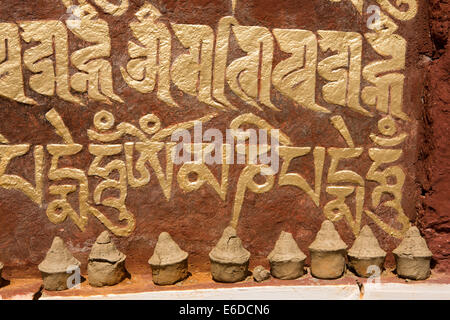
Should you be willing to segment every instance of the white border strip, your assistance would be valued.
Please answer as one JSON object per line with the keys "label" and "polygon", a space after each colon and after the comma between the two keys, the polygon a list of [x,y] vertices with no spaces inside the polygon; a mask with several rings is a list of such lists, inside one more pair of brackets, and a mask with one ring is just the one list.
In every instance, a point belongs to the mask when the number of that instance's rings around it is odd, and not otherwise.
{"label": "white border strip", "polygon": [[371,300],[378,300],[382,299],[387,300],[450,300],[450,284],[416,284],[412,283],[408,284],[391,283],[389,284],[368,284],[364,285],[364,299]]}
{"label": "white border strip", "polygon": [[206,289],[188,290],[158,291],[138,293],[101,295],[84,297],[78,296],[65,297],[63,296],[42,296],[40,300],[128,300],[357,300],[361,299],[376,300],[380,299],[387,300],[428,300],[432,299],[437,300],[450,300],[450,284],[393,284],[365,284],[362,295],[357,285],[331,285],[309,286],[272,286]]}

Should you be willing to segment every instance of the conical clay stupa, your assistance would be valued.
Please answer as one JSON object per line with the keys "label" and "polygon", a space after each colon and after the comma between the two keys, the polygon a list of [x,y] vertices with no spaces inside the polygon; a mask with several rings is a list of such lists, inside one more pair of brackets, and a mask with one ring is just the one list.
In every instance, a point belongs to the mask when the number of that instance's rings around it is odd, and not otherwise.
{"label": "conical clay stupa", "polygon": [[284,280],[297,279],[305,273],[304,268],[304,263],[306,259],[306,255],[300,250],[291,233],[289,233],[282,231],[279,238],[276,243],[274,248],[268,257],[271,268],[271,274],[276,278]]}
{"label": "conical clay stupa", "polygon": [[309,248],[311,256],[311,274],[315,277],[323,279],[335,279],[341,277],[345,270],[346,263],[345,259],[347,246],[343,241],[336,230],[332,222],[326,219],[322,224],[316,238]]}
{"label": "conical clay stupa", "polygon": [[231,283],[241,281],[247,277],[250,254],[243,246],[240,238],[237,237],[236,231],[233,227],[229,226],[224,231],[219,241],[209,254],[211,265],[211,273],[214,281]]}
{"label": "conical clay stupa", "polygon": [[158,285],[171,285],[188,277],[188,253],[182,250],[175,241],[171,238],[170,234],[166,232],[162,232],[159,237],[153,255],[148,262],[151,265],[153,278],[153,282]]}
{"label": "conical clay stupa", "polygon": [[89,284],[96,287],[111,286],[121,282],[128,274],[125,267],[125,262],[126,256],[116,248],[110,237],[109,232],[105,231],[100,234],[92,248],[89,256],[88,269],[88,276]]}
{"label": "conical clay stupa", "polygon": [[424,238],[421,236],[417,227],[413,226],[406,233],[404,238],[398,247],[393,252],[397,264],[396,271],[399,277],[415,280],[423,280],[429,277],[431,272],[430,268],[430,264],[432,253],[429,249]]}
{"label": "conical clay stupa", "polygon": [[378,242],[372,231],[368,225],[365,225],[362,229],[359,235],[356,239],[351,249],[348,251],[349,263],[350,268],[360,277],[370,277],[376,269],[382,271],[386,255],[386,252],[380,247]]}
{"label": "conical clay stupa", "polygon": [[42,274],[44,286],[45,289],[51,291],[59,291],[68,289],[68,279],[73,274],[73,270],[80,267],[81,263],[75,258],[73,256],[66,247],[62,239],[58,237],[55,237],[51,247],[47,253],[45,259],[40,263],[38,267]]}

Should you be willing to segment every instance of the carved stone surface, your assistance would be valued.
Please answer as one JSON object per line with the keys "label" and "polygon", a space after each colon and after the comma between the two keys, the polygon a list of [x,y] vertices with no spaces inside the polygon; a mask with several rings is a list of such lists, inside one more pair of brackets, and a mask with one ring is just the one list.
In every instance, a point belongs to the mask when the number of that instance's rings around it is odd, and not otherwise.
{"label": "carved stone surface", "polygon": [[274,277],[285,280],[295,279],[305,274],[304,265],[307,256],[300,250],[291,233],[282,231],[279,238],[276,243],[274,248],[271,252],[268,257],[271,267],[271,273]]}
{"label": "carved stone surface", "polygon": [[[93,1],[27,0],[0,2],[0,206],[0,257],[13,276],[40,276],[35,266],[42,260],[53,237],[62,230],[71,251],[84,262],[90,257],[87,248],[104,229],[121,238],[116,246],[127,255],[128,271],[146,272],[149,244],[153,247],[159,234],[167,230],[190,254],[190,263],[200,270],[209,271],[208,254],[226,226],[232,225],[252,255],[251,268],[264,263],[281,231],[291,232],[310,263],[308,247],[324,219],[332,220],[346,245],[351,246],[363,226],[369,225],[386,254],[386,267],[396,266],[392,250],[398,246],[411,223],[419,227],[434,254],[435,265],[442,272],[449,271],[448,186],[442,177],[447,173],[447,154],[448,56],[445,47],[448,31],[445,17],[440,17],[447,5],[440,0],[410,0],[398,7],[394,1],[300,0]],[[185,129],[194,137],[194,120],[202,123],[202,135],[209,129],[218,129],[223,135],[220,146],[226,148],[225,130],[235,128],[258,129],[280,129],[279,165],[272,176],[260,174],[265,164],[252,164],[249,156],[237,164],[238,149],[233,145],[234,164],[214,164],[171,163],[170,153],[180,146],[170,138],[176,128]],[[380,9],[380,22],[366,10],[373,4]],[[82,18],[75,15],[81,9]]]}
{"label": "carved stone surface", "polygon": [[386,255],[385,251],[381,249],[378,242],[369,226],[364,226],[361,231],[360,235],[356,239],[353,245],[348,252],[349,266],[356,274],[362,277],[369,277],[375,274],[380,275],[383,270],[383,267]]}
{"label": "carved stone surface", "polygon": [[214,280],[221,282],[230,282],[230,283],[242,281],[248,276],[248,268],[250,256],[250,252],[243,247],[241,239],[237,236],[236,231],[233,227],[229,226],[224,231],[216,246],[211,251],[209,255],[211,266],[211,273]]}
{"label": "carved stone surface", "polygon": [[44,287],[46,290],[53,291],[59,291],[68,289],[68,280],[75,268],[79,268],[81,264],[69,251],[66,247],[62,239],[58,237],[55,237],[50,248],[47,253],[44,260],[40,263],[38,267],[42,275]]}
{"label": "carved stone surface", "polygon": [[309,247],[311,258],[311,274],[315,277],[323,279],[335,279],[341,277],[345,271],[346,263],[346,253],[347,245],[342,240],[331,221],[326,220],[322,224],[320,229],[313,243]]}
{"label": "carved stone surface", "polygon": [[128,275],[125,266],[125,262],[126,256],[116,248],[110,237],[108,231],[104,231],[99,236],[93,246],[89,256],[88,267],[88,276],[89,284],[96,287],[111,286],[120,282]]}
{"label": "carved stone surface", "polygon": [[393,251],[397,263],[396,272],[401,277],[416,280],[423,280],[429,277],[431,272],[430,269],[430,261],[433,253],[428,248],[425,239],[420,235],[420,231],[414,226],[409,229],[400,245]]}
{"label": "carved stone surface", "polygon": [[160,234],[153,254],[148,263],[151,265],[153,278],[153,282],[158,285],[171,285],[188,277],[188,253],[182,250],[178,245],[171,237],[169,233],[165,232]]}
{"label": "carved stone surface", "polygon": [[424,97],[425,105],[421,116],[424,120],[420,127],[423,133],[418,145],[420,159],[417,163],[418,179],[422,196],[419,202],[417,225],[426,240],[429,247],[433,253],[434,271],[448,273],[450,269],[450,231],[450,202],[448,194],[450,187],[450,179],[442,177],[448,177],[450,173],[450,152],[448,140],[449,125],[448,116],[450,101],[450,83],[448,79],[450,60],[450,47],[447,42],[450,32],[450,25],[448,21],[448,14],[450,10],[448,1],[444,0],[427,0],[429,16],[430,36],[433,47],[423,52],[426,57],[426,85],[424,89]]}

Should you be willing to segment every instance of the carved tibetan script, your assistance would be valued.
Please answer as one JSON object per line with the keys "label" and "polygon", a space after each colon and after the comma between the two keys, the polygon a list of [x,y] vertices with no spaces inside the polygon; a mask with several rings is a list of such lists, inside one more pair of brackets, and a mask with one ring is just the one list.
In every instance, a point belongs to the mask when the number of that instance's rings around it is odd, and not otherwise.
{"label": "carved tibetan script", "polygon": [[[411,37],[403,28],[413,22],[420,9],[418,0],[316,0],[316,10],[337,10],[346,14],[343,22],[307,24],[308,11],[302,13],[305,23],[282,22],[277,27],[274,19],[250,24],[246,14],[257,1],[218,1],[227,13],[217,17],[211,14],[206,22],[199,6],[186,19],[176,10],[168,10],[163,1],[53,0],[44,3],[52,9],[47,18],[2,19],[0,23],[0,191],[12,198],[22,193],[24,205],[38,212],[40,223],[75,228],[82,233],[96,220],[116,235],[127,237],[138,231],[140,223],[159,223],[152,216],[152,209],[173,217],[172,223],[194,212],[186,207],[209,209],[211,223],[223,221],[236,227],[266,211],[276,220],[287,221],[294,215],[303,221],[326,219],[345,225],[349,233],[356,236],[364,224],[374,224],[389,237],[402,238],[414,216],[414,172],[412,168],[416,130],[415,114],[417,99],[408,79],[409,43]],[[298,14],[282,7],[290,1],[280,1],[279,8],[286,16]],[[251,141],[250,129],[257,133],[256,141]],[[216,208],[225,214],[214,218]],[[294,10],[303,11],[301,4]]]}

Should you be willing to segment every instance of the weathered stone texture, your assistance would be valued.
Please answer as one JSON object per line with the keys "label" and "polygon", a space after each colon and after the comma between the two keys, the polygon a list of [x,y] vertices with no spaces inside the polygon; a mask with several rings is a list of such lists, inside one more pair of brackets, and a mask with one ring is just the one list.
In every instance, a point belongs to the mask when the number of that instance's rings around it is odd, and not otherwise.
{"label": "weathered stone texture", "polygon": [[[378,121],[387,115],[363,104],[374,116],[363,116],[348,107],[326,102],[321,92],[327,82],[316,72],[315,87],[316,103],[330,110],[329,114],[318,113],[306,108],[280,92],[271,84],[271,102],[281,111],[276,111],[260,103],[261,110],[245,102],[226,85],[224,93],[237,110],[219,110],[178,89],[174,83],[170,83],[170,91],[179,108],[170,106],[159,99],[156,91],[141,93],[127,85],[121,70],[130,60],[128,49],[130,40],[138,43],[129,24],[137,19],[135,15],[147,1],[156,7],[161,14],[160,22],[169,27],[173,24],[189,24],[209,26],[213,32],[217,32],[219,19],[232,15],[231,0],[155,1],[134,0],[126,13],[118,18],[107,14],[94,5],[100,19],[107,23],[111,40],[111,54],[103,59],[111,63],[114,92],[124,101],[109,104],[88,98],[88,93],[70,92],[83,101],[85,105],[70,103],[56,96],[39,94],[30,88],[30,78],[34,73],[22,65],[26,96],[36,101],[37,105],[28,105],[0,96],[0,134],[11,144],[31,144],[30,152],[13,159],[5,173],[21,176],[34,187],[34,146],[42,146],[44,157],[43,201],[41,207],[20,191],[0,187],[0,259],[5,265],[3,272],[5,276],[39,276],[37,266],[44,257],[52,238],[61,235],[70,251],[81,261],[86,261],[97,236],[106,229],[105,224],[90,213],[83,231],[69,218],[56,224],[49,221],[47,210],[51,202],[61,196],[50,193],[50,186],[68,184],[78,186],[75,179],[49,181],[48,174],[52,159],[46,145],[66,143],[45,116],[55,108],[76,143],[84,147],[78,154],[59,158],[58,167],[79,169],[86,173],[89,184],[89,204],[98,209],[118,228],[124,225],[117,210],[96,204],[93,195],[94,190],[104,179],[87,173],[95,157],[89,152],[90,139],[86,130],[94,130],[93,119],[99,111],[106,110],[115,117],[115,126],[125,122],[139,127],[141,117],[151,113],[161,119],[161,127],[165,128],[186,121],[217,114],[205,127],[225,130],[237,116],[252,113],[283,132],[295,147],[311,147],[310,153],[291,162],[287,171],[301,174],[314,192],[315,176],[313,153],[316,147],[324,147],[325,156],[319,205],[303,190],[295,186],[279,184],[279,174],[274,179],[273,189],[259,194],[246,190],[235,232],[251,255],[250,269],[258,265],[268,266],[267,257],[281,232],[290,232],[299,247],[307,256],[305,263],[308,267],[311,261],[308,249],[325,219],[324,206],[337,197],[326,191],[331,162],[328,150],[332,148],[347,148],[348,144],[331,123],[331,116],[341,116],[348,128],[355,147],[364,149],[360,157],[341,161],[337,170],[352,170],[364,179],[364,207],[396,230],[401,229],[396,210],[383,205],[392,198],[386,194],[381,197],[382,205],[372,206],[372,194],[378,183],[365,178],[373,162],[367,150],[379,147],[370,139],[371,134],[379,135]],[[397,33],[407,41],[405,68],[391,72],[404,75],[403,110],[410,120],[395,119],[399,132],[408,134],[401,147],[403,154],[394,165],[399,165],[405,174],[401,205],[407,222],[419,227],[433,253],[432,265],[436,271],[446,272],[450,270],[449,232],[450,228],[449,175],[449,85],[450,55],[447,44],[449,3],[444,0],[418,0],[418,13],[413,20],[395,20],[398,27]],[[168,200],[153,170],[149,169],[151,178],[149,183],[139,189],[127,185],[126,206],[135,219],[135,229],[126,237],[111,235],[116,247],[127,256],[127,267],[130,272],[148,273],[148,251],[156,246],[158,234],[169,232],[189,255],[189,263],[196,269],[207,271],[210,267],[208,254],[232,219],[238,183],[245,165],[232,165],[229,170],[228,189],[224,199],[207,183],[191,193],[181,190],[177,181],[179,166],[174,167],[172,188]],[[319,42],[318,30],[355,32],[360,35],[363,42],[362,68],[382,58],[368,43],[363,34],[368,33],[366,9],[371,2],[363,0],[364,10],[361,15],[351,1],[305,0],[238,0],[234,16],[240,25],[265,27],[273,34],[273,29],[297,29],[310,31]],[[70,15],[60,0],[25,0],[21,1],[0,1],[0,22],[46,21],[51,20],[64,22]],[[393,237],[363,211],[360,226],[369,225],[383,250],[387,252],[386,265],[389,269],[396,265],[392,251],[400,244],[401,238]],[[334,226],[349,249],[356,238],[355,233],[345,217],[335,216]],[[234,36],[230,36],[228,64],[246,55]],[[89,45],[67,29],[69,55]],[[172,45],[172,62],[178,57],[189,52],[170,30]],[[273,68],[290,57],[274,39]],[[76,216],[80,215],[77,196],[78,190],[68,196]],[[351,211],[351,218],[355,220],[355,189],[346,201]],[[330,50],[322,50],[316,43],[318,63],[333,54]],[[102,159],[102,166],[114,160],[126,160],[122,153]],[[118,197],[116,190],[107,190],[98,200],[103,201],[109,197]],[[221,170],[219,166],[208,166],[220,183]],[[21,40],[22,53],[36,45]],[[120,146],[137,140],[128,136],[117,142]],[[161,152],[159,158],[164,173],[166,169],[165,155]],[[68,58],[70,75],[78,71]],[[361,88],[369,86],[369,82],[363,78],[360,83]],[[258,174],[255,178],[261,185],[266,179]],[[119,175],[116,169],[108,178],[117,179]],[[82,264],[82,272],[86,273],[86,263]]]}
{"label": "weathered stone texture", "polygon": [[450,49],[448,45],[450,4],[444,0],[430,0],[428,9],[431,38],[433,45],[433,50],[427,53],[426,84],[424,92],[425,106],[422,117],[423,131],[423,138],[419,141],[420,147],[420,160],[417,165],[422,192],[418,208],[418,224],[433,255],[432,265],[436,271],[445,272],[450,271],[450,203],[449,199],[450,181],[450,146],[449,142],[450,128],[450,82],[449,78],[450,70]]}

